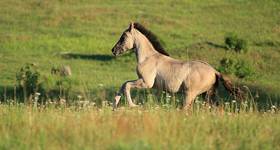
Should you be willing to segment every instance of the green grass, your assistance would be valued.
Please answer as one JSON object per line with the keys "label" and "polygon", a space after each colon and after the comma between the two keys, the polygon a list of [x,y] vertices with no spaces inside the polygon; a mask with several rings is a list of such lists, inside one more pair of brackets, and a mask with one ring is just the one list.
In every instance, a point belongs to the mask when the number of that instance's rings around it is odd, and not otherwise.
{"label": "green grass", "polygon": [[111,107],[104,107],[101,110],[91,106],[81,108],[74,106],[69,107],[59,106],[55,109],[53,104],[43,108],[30,107],[21,105],[0,105],[0,149],[101,149],[184,149],[279,149],[280,131],[279,125],[280,121],[279,113],[266,112],[268,113],[247,112],[233,113],[227,112],[221,109],[214,109],[210,112],[206,107],[202,107],[194,111],[192,115],[185,116],[184,113],[175,109],[166,109],[155,107],[147,109],[144,108],[132,109],[125,108],[115,112],[111,111]]}

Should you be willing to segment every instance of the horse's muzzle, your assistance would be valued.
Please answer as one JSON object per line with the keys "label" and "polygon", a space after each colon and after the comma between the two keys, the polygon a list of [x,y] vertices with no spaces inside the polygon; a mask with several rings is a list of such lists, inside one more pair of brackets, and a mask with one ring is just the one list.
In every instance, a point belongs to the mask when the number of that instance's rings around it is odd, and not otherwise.
{"label": "horse's muzzle", "polygon": [[115,48],[111,48],[113,49],[111,50],[113,55],[116,56],[120,55],[123,51],[122,48],[118,47],[113,47]]}
{"label": "horse's muzzle", "polygon": [[111,49],[113,50],[111,50],[113,55],[116,56],[116,52],[114,48]]}

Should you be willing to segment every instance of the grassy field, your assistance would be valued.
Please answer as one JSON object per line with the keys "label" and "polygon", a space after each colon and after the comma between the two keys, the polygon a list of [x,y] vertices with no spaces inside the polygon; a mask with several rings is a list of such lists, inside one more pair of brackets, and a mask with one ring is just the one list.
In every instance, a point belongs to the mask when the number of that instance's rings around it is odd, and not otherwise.
{"label": "grassy field", "polygon": [[[280,133],[279,123],[280,85],[280,0],[211,0],[199,1],[195,0],[173,1],[166,0],[152,1],[148,0],[140,1],[86,0],[79,1],[71,0],[21,0],[0,0],[0,96],[1,100],[0,111],[0,149],[91,149],[95,147],[102,149],[279,149]],[[152,91],[137,90],[133,92],[136,101],[145,103],[143,107],[135,109],[123,108],[113,113],[106,103],[111,103],[114,94],[123,82],[129,80],[137,78],[135,71],[136,59],[133,53],[126,54],[117,58],[112,56],[111,49],[131,21],[139,22],[155,33],[172,57],[184,60],[203,60],[218,68],[222,58],[242,59],[252,65],[254,72],[253,77],[240,79],[233,75],[229,75],[234,82],[249,87],[252,94],[249,100],[257,102],[259,110],[245,110],[238,113],[232,110],[234,106],[227,107],[228,101],[212,111],[209,111],[206,106],[187,117],[171,105],[158,104]],[[69,65],[72,70],[70,94],[72,98],[65,101],[74,103],[67,105],[31,107],[13,102],[20,99],[16,79],[16,74],[25,63],[33,63],[37,66],[42,78],[52,78],[51,69],[55,66]],[[224,36],[232,31],[240,37],[248,41],[248,52],[238,54],[224,48]],[[87,102],[99,106],[85,107],[80,107],[79,101]],[[56,102],[57,97],[48,102]],[[50,89],[56,88],[51,85]]]}
{"label": "grassy field", "polygon": [[240,149],[280,149],[279,140],[280,142],[280,115],[271,112],[265,113],[249,112],[231,113],[213,109],[211,113],[205,106],[195,110],[192,115],[186,117],[183,113],[174,109],[151,108],[147,109],[142,108],[134,109],[122,109],[116,112],[112,112],[110,108],[97,109],[94,107],[89,106],[81,108],[77,107],[66,107],[53,108],[49,106],[43,109],[19,105],[17,106],[7,106],[0,105],[0,149],[107,149],[122,150],[137,149],[141,150],[148,149]]}

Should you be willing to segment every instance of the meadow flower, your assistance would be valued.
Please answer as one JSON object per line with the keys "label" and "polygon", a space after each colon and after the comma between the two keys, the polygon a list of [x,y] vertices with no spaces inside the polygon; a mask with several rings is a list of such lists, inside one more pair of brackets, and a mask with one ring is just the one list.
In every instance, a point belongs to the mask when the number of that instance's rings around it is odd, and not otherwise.
{"label": "meadow flower", "polygon": [[79,95],[76,97],[80,100],[82,97],[83,96]]}
{"label": "meadow flower", "polygon": [[259,98],[259,94],[257,93],[256,92],[255,98]]}
{"label": "meadow flower", "polygon": [[52,100],[50,99],[48,99],[47,102],[47,104],[53,104]]}
{"label": "meadow flower", "polygon": [[35,96],[40,96],[41,95],[38,91],[37,93],[36,91]]}
{"label": "meadow flower", "polygon": [[203,105],[204,106],[208,105],[207,104],[204,100]]}
{"label": "meadow flower", "polygon": [[109,106],[109,102],[107,101],[102,101],[102,106]]}
{"label": "meadow flower", "polygon": [[95,102],[91,102],[90,105],[92,106],[96,106],[96,103]]}
{"label": "meadow flower", "polygon": [[66,103],[66,100],[62,98],[59,100],[60,105],[61,104],[62,105]]}
{"label": "meadow flower", "polygon": [[34,100],[37,101],[38,101],[39,97],[41,94],[37,92],[34,94]]}
{"label": "meadow flower", "polygon": [[86,104],[86,105],[90,103],[87,99],[86,101],[85,99],[84,104]]}

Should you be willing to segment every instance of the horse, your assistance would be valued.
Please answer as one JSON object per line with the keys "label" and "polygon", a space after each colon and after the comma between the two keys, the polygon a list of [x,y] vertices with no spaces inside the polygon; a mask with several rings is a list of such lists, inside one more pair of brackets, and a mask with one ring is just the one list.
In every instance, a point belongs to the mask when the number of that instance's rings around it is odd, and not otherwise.
{"label": "horse", "polygon": [[171,93],[175,93],[179,91],[183,91],[184,95],[183,109],[189,110],[193,102],[197,96],[203,93],[207,93],[209,98],[214,95],[219,81],[222,82],[226,90],[233,95],[240,95],[240,90],[234,86],[229,79],[224,78],[224,76],[207,63],[202,61],[183,61],[171,58],[161,45],[157,37],[149,30],[139,23],[130,23],[128,28],[122,34],[117,42],[112,49],[113,56],[118,56],[130,50],[134,51],[136,55],[137,63],[136,71],[139,79],[124,82],[114,98],[113,109],[116,109],[123,93],[124,94],[128,102],[129,107],[133,107],[137,106],[133,102],[129,91],[133,88],[143,89],[144,88],[154,88],[167,91]]}

